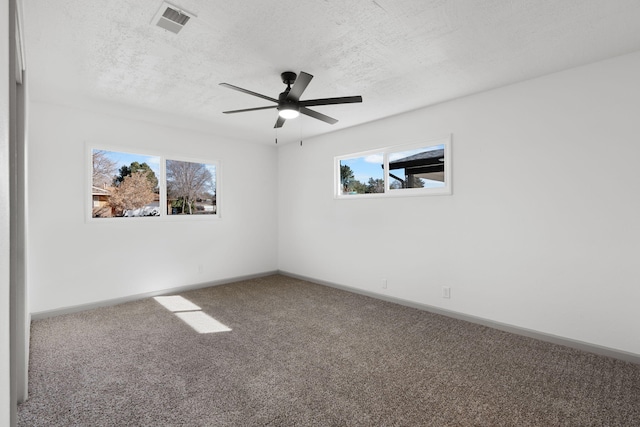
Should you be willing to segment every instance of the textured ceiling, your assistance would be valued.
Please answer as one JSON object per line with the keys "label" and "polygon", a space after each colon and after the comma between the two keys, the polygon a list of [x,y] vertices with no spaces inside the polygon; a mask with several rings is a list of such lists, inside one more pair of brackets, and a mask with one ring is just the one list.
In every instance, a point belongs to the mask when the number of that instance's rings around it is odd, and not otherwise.
{"label": "textured ceiling", "polygon": [[333,126],[304,116],[287,122],[278,132],[279,141],[288,142],[379,119],[432,104],[630,52],[640,49],[640,1],[636,0],[323,0],[248,0],[236,1],[176,0],[173,4],[196,15],[177,36],[150,23],[163,1],[159,0],[22,0],[27,69],[32,99],[81,106],[87,101],[96,107],[163,121],[254,142],[274,143],[276,113],[275,109],[224,116],[224,110],[266,106],[270,102],[218,86],[222,81],[276,98],[285,87],[280,80],[281,71],[305,71],[315,76],[301,99],[363,95],[363,104],[320,106],[313,109],[341,120]]}

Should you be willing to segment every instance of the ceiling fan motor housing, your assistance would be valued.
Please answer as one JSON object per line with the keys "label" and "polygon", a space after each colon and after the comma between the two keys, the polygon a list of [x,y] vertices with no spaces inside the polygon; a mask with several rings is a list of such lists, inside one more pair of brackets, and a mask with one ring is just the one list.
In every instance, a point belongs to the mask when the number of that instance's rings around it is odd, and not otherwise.
{"label": "ceiling fan motor housing", "polygon": [[279,94],[278,105],[277,110],[280,111],[285,110],[289,110],[299,112],[300,108],[297,101],[290,99],[286,99],[289,93],[288,89]]}

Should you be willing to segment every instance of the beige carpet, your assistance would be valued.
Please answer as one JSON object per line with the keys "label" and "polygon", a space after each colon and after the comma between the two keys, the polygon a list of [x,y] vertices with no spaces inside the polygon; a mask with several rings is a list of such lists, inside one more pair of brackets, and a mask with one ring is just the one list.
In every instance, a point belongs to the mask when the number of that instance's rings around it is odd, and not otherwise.
{"label": "beige carpet", "polygon": [[182,293],[186,301],[195,304],[201,320],[210,317],[230,330],[200,334],[157,300],[150,299],[33,322],[31,336],[30,399],[18,408],[18,426],[640,426],[640,365],[623,362],[287,277],[278,275]]}

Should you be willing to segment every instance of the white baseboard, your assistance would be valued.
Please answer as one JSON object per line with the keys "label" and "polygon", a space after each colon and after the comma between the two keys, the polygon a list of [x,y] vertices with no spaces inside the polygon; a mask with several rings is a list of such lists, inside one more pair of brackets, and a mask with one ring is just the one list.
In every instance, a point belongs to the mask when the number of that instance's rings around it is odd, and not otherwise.
{"label": "white baseboard", "polygon": [[101,307],[111,306],[133,301],[161,295],[165,295],[214,286],[226,284],[277,274],[276,270],[267,272],[230,278],[177,287],[127,296],[123,297],[90,303],[31,313],[31,320],[38,320],[61,315],[84,311]]}
{"label": "white baseboard", "polygon": [[633,353],[594,344],[541,332],[516,326],[494,321],[441,308],[386,295],[334,283],[300,275],[281,270],[277,273],[290,277],[355,293],[390,302],[434,313],[461,320],[528,337],[551,343],[562,345],[584,351],[625,361],[636,364],[640,364],[640,355]]}

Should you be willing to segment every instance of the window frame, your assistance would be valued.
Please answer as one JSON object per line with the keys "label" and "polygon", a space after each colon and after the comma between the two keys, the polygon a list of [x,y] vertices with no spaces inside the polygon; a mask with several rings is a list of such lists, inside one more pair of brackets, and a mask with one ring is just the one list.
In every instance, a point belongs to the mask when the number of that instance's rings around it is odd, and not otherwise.
{"label": "window frame", "polygon": [[[221,162],[217,160],[211,160],[180,155],[135,147],[127,147],[119,145],[96,143],[85,143],[85,150],[86,174],[84,195],[85,199],[85,222],[90,223],[123,223],[145,221],[208,221],[221,219]],[[158,178],[159,200],[159,216],[122,217],[113,217],[103,218],[93,217],[93,199],[92,195],[93,181],[93,154],[94,150],[134,154],[146,157],[158,157],[160,162]],[[171,160],[204,164],[215,166],[215,182],[216,212],[212,214],[172,215],[167,214],[166,160]]]}
{"label": "window frame", "polygon": [[[346,154],[334,157],[334,177],[333,190],[334,198],[341,200],[379,198],[442,195],[452,195],[452,138],[450,134],[443,137],[435,138],[424,141],[391,146],[370,150]],[[444,146],[444,162],[445,166],[444,175],[444,187],[436,188],[414,188],[390,189],[389,174],[389,156],[394,153],[406,151],[421,148],[435,147],[440,145]],[[344,160],[369,156],[372,155],[383,155],[383,166],[384,192],[380,193],[350,194],[343,194],[341,190],[340,162]]]}

